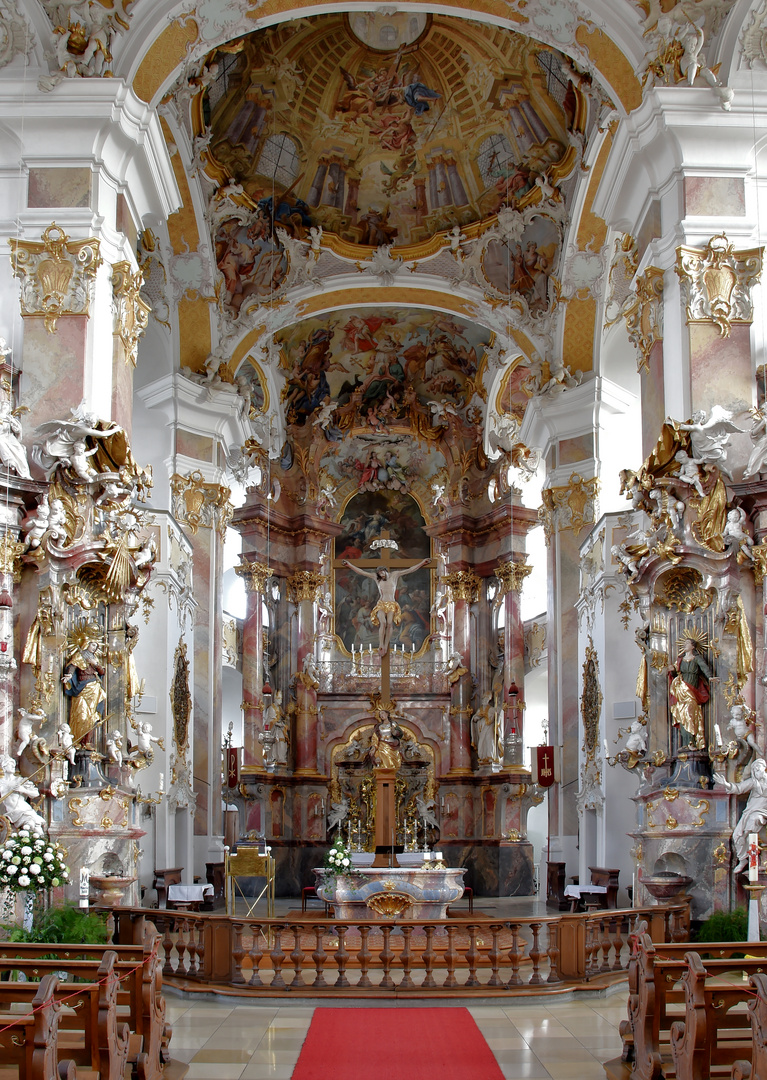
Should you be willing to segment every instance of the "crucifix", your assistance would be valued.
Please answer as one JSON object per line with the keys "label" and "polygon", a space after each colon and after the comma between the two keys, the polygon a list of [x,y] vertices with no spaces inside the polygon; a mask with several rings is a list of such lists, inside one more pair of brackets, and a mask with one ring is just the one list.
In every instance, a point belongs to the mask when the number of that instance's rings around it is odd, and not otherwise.
{"label": "crucifix", "polygon": [[394,625],[401,621],[401,611],[395,597],[400,578],[432,563],[428,557],[414,563],[412,559],[391,557],[398,549],[395,541],[389,539],[388,530],[370,544],[372,550],[381,550],[380,559],[359,559],[356,565],[348,560],[334,560],[334,567],[344,566],[356,573],[374,581],[378,589],[379,598],[371,613],[371,622],[379,627],[379,654],[381,658],[381,691],[371,697],[376,722],[371,742],[374,753],[374,770],[376,786],[375,853],[373,867],[397,867],[396,850],[396,774],[402,759],[398,748],[400,729],[392,719],[394,704],[390,699],[390,644]]}
{"label": "crucifix", "polygon": [[[415,563],[409,558],[392,557],[392,551],[397,551],[397,543],[389,538],[388,530],[384,530],[379,538],[371,543],[371,548],[381,552],[379,559],[359,559],[354,563],[348,560],[333,560],[333,567],[345,566],[359,575],[373,580],[378,588],[379,598],[371,613],[371,622],[379,627],[379,654],[381,658],[381,696],[384,701],[390,700],[390,644],[394,625],[401,622],[401,611],[396,599],[396,593],[400,578],[425,566],[434,564],[431,559],[425,558]],[[363,569],[370,566],[371,570]]]}

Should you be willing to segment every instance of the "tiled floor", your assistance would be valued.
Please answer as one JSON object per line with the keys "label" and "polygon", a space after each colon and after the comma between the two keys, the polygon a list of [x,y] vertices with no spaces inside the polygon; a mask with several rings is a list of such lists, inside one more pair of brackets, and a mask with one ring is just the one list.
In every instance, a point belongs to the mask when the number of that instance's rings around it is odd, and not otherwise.
{"label": "tiled floor", "polygon": [[[537,1080],[604,1080],[603,1061],[619,1055],[622,1046],[617,1027],[626,1015],[626,988],[623,984],[607,997],[592,996],[575,1000],[522,1002],[518,1006],[510,999],[491,1004],[467,1005],[498,1061],[504,1077]],[[273,1005],[207,1001],[196,1003],[168,994],[166,1011],[173,1026],[171,1056],[189,1063],[188,1080],[290,1080],[315,1008],[311,1005]],[[386,1001],[364,1002],[369,1006],[386,1007]],[[418,1008],[417,1004],[396,1003],[396,1008]],[[460,1003],[453,999],[439,1003],[451,1008]],[[341,1003],[335,1000],[327,1004],[337,1008]]]}

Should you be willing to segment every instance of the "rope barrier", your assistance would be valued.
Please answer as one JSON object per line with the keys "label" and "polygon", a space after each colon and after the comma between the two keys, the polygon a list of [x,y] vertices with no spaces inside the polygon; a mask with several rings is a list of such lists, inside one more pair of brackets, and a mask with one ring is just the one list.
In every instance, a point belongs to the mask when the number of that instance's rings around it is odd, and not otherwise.
{"label": "rope barrier", "polygon": [[[100,980],[81,986],[74,992],[62,998],[50,998],[36,1008],[27,1013],[20,1016],[10,1024],[0,1028],[0,1035],[9,1030],[21,1024],[49,1006],[54,1000],[62,1004],[84,992],[88,988],[105,984],[109,980],[109,976]],[[122,976],[118,976],[118,982],[121,983],[152,960],[157,957],[157,946],[155,946],[150,955],[134,967],[125,972]]]}

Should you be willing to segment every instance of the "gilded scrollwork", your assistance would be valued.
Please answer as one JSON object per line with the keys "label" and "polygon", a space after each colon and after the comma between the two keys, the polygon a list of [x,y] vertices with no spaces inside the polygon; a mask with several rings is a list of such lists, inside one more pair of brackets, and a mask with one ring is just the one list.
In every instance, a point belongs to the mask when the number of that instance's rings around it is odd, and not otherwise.
{"label": "gilded scrollwork", "polygon": [[298,571],[287,578],[287,595],[290,602],[296,604],[306,601],[315,602],[322,597],[327,586],[327,577],[319,572],[309,571]]}
{"label": "gilded scrollwork", "polygon": [[178,521],[188,526],[192,534],[196,534],[200,527],[215,529],[222,538],[234,511],[230,500],[231,490],[224,485],[206,482],[200,470],[194,470],[187,477],[174,473],[171,478],[171,488],[173,499],[173,513]]}
{"label": "gilded scrollwork", "polygon": [[495,574],[501,584],[501,596],[509,592],[521,593],[524,580],[532,571],[533,567],[523,562],[519,562],[512,559],[496,566]]}
{"label": "gilded scrollwork", "polygon": [[539,511],[539,517],[543,525],[546,538],[549,543],[554,532],[572,529],[576,535],[596,521],[599,481],[596,477],[588,479],[573,471],[567,485],[545,488],[542,492],[542,505]]}
{"label": "gilded scrollwork", "polygon": [[115,332],[122,344],[126,361],[135,368],[137,361],[138,343],[141,336],[147,327],[151,308],[140,295],[144,283],[143,274],[139,271],[133,274],[130,262],[124,261],[113,264],[112,270],[112,284],[115,312]]}
{"label": "gilded scrollwork", "polygon": [[635,346],[639,354],[637,371],[648,370],[650,353],[654,345],[663,338],[663,284],[664,272],[656,267],[650,265],[636,280],[634,289],[623,310],[630,342]]}
{"label": "gilded scrollwork", "polygon": [[43,233],[41,242],[10,238],[12,268],[15,276],[21,280],[21,312],[24,317],[42,316],[48,333],[54,333],[59,317],[71,315],[88,315],[93,281],[102,261],[99,253],[100,241],[95,238],[73,241],[54,221]]}
{"label": "gilded scrollwork", "polygon": [[466,570],[446,574],[442,581],[451,602],[465,601],[471,603],[476,603],[479,598],[480,579],[474,571]]}
{"label": "gilded scrollwork", "polygon": [[682,295],[686,308],[688,322],[710,322],[717,326],[722,337],[729,336],[732,324],[737,322],[750,323],[753,318],[753,306],[750,288],[760,280],[764,248],[760,247],[736,252],[732,244],[722,232],[711,238],[704,249],[681,246],[677,249],[676,272],[680,279]]}
{"label": "gilded scrollwork", "polygon": [[261,595],[265,595],[269,579],[273,575],[270,569],[266,564],[253,560],[248,560],[235,567],[235,573],[243,580],[247,593],[254,592]]}
{"label": "gilded scrollwork", "polygon": [[174,653],[174,673],[170,694],[171,712],[173,720],[173,737],[179,758],[183,759],[189,744],[189,723],[192,706],[192,701],[189,683],[189,663],[187,657],[187,644],[181,639]]}
{"label": "gilded scrollwork", "polygon": [[583,678],[581,702],[581,713],[584,735],[584,748],[588,760],[594,760],[598,743],[599,723],[603,699],[599,678],[598,657],[591,638],[589,639],[583,664]]}

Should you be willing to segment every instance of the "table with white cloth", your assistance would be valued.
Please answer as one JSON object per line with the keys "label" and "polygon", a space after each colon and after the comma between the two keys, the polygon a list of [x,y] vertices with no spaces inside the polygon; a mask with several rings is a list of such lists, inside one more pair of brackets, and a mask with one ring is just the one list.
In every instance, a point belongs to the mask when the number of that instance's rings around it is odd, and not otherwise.
{"label": "table with white cloth", "polygon": [[571,901],[571,911],[576,911],[578,905],[581,900],[586,908],[599,906],[599,901],[593,897],[607,894],[607,887],[592,884],[582,885],[584,886],[571,884],[566,887],[564,891],[565,897]]}
{"label": "table with white cloth", "polygon": [[167,903],[169,908],[173,907],[185,909],[199,910],[200,905],[208,896],[212,901],[214,892],[212,884],[196,884],[190,885],[174,884],[167,887]]}

